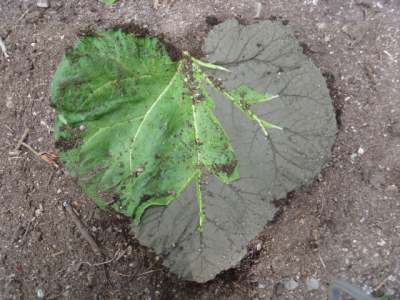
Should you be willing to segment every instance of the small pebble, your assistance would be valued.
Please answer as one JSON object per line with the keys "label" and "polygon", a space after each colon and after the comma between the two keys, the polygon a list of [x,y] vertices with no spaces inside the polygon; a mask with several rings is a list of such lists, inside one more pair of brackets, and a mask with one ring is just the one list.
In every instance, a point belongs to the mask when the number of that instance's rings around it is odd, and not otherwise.
{"label": "small pebble", "polygon": [[383,246],[386,245],[386,241],[382,239],[381,240],[377,242],[378,247],[379,246]]}
{"label": "small pebble", "polygon": [[7,100],[6,102],[6,106],[9,110],[10,109],[14,108],[14,104],[11,100]]}
{"label": "small pebble", "polygon": [[38,217],[43,213],[43,208],[42,204],[40,204],[38,209],[35,210],[35,216]]}
{"label": "small pebble", "polygon": [[391,192],[395,193],[399,192],[399,188],[394,184],[387,186],[386,189],[387,192]]}
{"label": "small pebble", "polygon": [[256,13],[254,17],[255,18],[259,18],[261,14],[262,8],[262,3],[258,2],[255,3],[256,7]]}
{"label": "small pebble", "polygon": [[37,7],[44,8],[48,8],[49,6],[49,0],[37,0]]}
{"label": "small pebble", "polygon": [[358,154],[356,153],[352,153],[350,156],[351,161],[354,162],[357,158]]}
{"label": "small pebble", "polygon": [[306,284],[308,290],[315,290],[319,289],[319,280],[315,278],[312,277],[307,279]]}
{"label": "small pebble", "polygon": [[359,156],[363,155],[365,152],[365,150],[361,147],[360,147],[357,152]]}
{"label": "small pebble", "polygon": [[258,286],[259,289],[265,289],[266,286],[263,284],[259,283]]}
{"label": "small pebble", "polygon": [[258,244],[257,242],[256,249],[258,251],[260,251],[262,248],[262,244],[260,241]]}
{"label": "small pebble", "polygon": [[45,295],[45,293],[43,289],[39,288],[38,290],[37,288],[37,298],[40,299],[44,299]]}
{"label": "small pebble", "polygon": [[323,22],[319,23],[316,24],[316,25],[318,29],[322,30],[326,28],[327,26],[327,24]]}
{"label": "small pebble", "polygon": [[289,290],[293,290],[297,288],[298,286],[298,282],[291,278],[289,279],[288,279],[283,282],[285,289]]}

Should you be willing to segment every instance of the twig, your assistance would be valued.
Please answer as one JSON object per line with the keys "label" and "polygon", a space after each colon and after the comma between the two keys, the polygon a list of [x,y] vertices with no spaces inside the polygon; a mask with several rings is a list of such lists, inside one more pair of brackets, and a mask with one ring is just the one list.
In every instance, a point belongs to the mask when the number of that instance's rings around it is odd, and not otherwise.
{"label": "twig", "polygon": [[7,125],[5,123],[4,125],[13,135],[15,132],[15,131]]}
{"label": "twig", "polygon": [[19,152],[19,150],[22,144],[26,138],[29,132],[29,130],[27,127],[24,131],[24,132],[20,139],[19,139],[17,144],[12,152],[10,152],[10,155],[17,155]]}
{"label": "twig", "polygon": [[6,47],[2,38],[0,36],[0,47],[5,57],[5,58],[9,58],[9,55],[7,53]]}
{"label": "twig", "polygon": [[64,254],[64,251],[60,251],[58,252],[54,253],[53,252],[52,257],[60,256],[58,255]]}
{"label": "twig", "polygon": [[57,171],[53,170],[49,177],[47,184],[47,188],[48,188],[50,184],[53,179],[56,172]]}
{"label": "twig", "polygon": [[27,145],[24,141],[20,144],[29,150],[36,156],[40,159],[44,161],[50,165],[58,169],[59,167],[57,163],[56,164],[57,158],[58,158],[56,154],[44,152],[38,152],[32,148],[28,143]]}
{"label": "twig", "polygon": [[29,7],[17,20],[17,22],[21,21],[28,13],[29,12],[31,8]]}
{"label": "twig", "polygon": [[377,285],[375,285],[377,286],[373,288],[373,291],[378,291],[386,282],[390,277],[392,275],[390,275],[386,277]]}
{"label": "twig", "polygon": [[96,263],[84,262],[80,262],[79,265],[85,264],[91,267],[102,266],[102,265],[106,265],[110,263],[115,261],[115,262],[121,259],[126,252],[126,250],[122,251],[118,250],[114,255],[114,257],[108,260],[102,262]]}
{"label": "twig", "polygon": [[319,258],[320,261],[322,266],[323,266],[324,269],[326,269],[326,267],[325,263],[320,254],[318,254]]}
{"label": "twig", "polygon": [[126,274],[120,273],[116,271],[110,271],[113,273],[119,276],[126,277],[131,277],[134,275],[132,274]]}
{"label": "twig", "polygon": [[70,205],[65,201],[63,204],[63,206],[73,221],[80,232],[82,236],[89,244],[93,251],[96,255],[102,256],[101,250],[100,249],[93,238],[88,232],[85,228],[81,221],[80,221],[78,217],[74,212]]}
{"label": "twig", "polygon": [[32,147],[28,144],[24,142],[29,132],[29,129],[25,129],[24,133],[21,137],[13,151],[9,152],[10,155],[18,155],[20,147],[23,146],[33,153],[36,156],[50,165],[58,169],[60,167],[57,163],[58,156],[56,154],[44,152],[38,152]]}
{"label": "twig", "polygon": [[114,258],[113,258],[111,259],[110,259],[106,261],[98,263],[92,263],[84,261],[85,262],[80,262],[79,265],[85,264],[91,267],[100,266],[108,264],[114,261]]}
{"label": "twig", "polygon": [[21,142],[21,146],[23,146],[29,150],[39,158],[41,158],[41,153],[38,152],[29,145],[24,142]]}
{"label": "twig", "polygon": [[147,275],[155,272],[162,271],[162,269],[155,269],[157,270],[152,270],[136,275],[135,278]]}
{"label": "twig", "polygon": [[27,235],[31,230],[32,223],[35,221],[35,217],[33,217],[29,222],[22,238],[21,239],[22,246],[25,242],[25,239]]}

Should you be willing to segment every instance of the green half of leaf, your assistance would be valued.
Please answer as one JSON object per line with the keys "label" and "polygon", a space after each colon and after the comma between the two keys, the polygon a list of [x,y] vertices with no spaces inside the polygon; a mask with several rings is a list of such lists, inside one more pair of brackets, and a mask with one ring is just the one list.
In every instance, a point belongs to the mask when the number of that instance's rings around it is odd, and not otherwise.
{"label": "green half of leaf", "polygon": [[[172,61],[162,44],[155,38],[139,38],[119,31],[98,33],[95,37],[85,37],[67,54],[57,70],[52,87],[53,100],[59,114],[56,123],[56,135],[59,145],[72,145],[72,149],[65,148],[61,156],[70,172],[78,178],[85,191],[101,205],[109,205],[139,222],[145,210],[153,205],[167,205],[178,198],[183,191],[194,181],[199,181],[205,169],[226,184],[239,179],[239,164],[228,136],[213,112],[215,104],[205,88],[208,78],[199,67],[211,66],[189,57],[179,62]],[[262,98],[257,92],[242,88],[254,101]]]}

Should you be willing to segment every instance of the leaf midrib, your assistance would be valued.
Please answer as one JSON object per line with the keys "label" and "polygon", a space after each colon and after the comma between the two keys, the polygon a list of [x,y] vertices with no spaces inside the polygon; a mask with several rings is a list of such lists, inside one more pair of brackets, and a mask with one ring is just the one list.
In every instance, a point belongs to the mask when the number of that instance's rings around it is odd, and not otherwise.
{"label": "leaf midrib", "polygon": [[137,129],[134,137],[132,142],[130,146],[129,155],[130,167],[130,171],[132,171],[132,149],[136,143],[138,137],[141,132],[141,130],[147,119],[149,115],[162,99],[171,87],[174,82],[178,76],[180,72],[181,66],[181,62],[178,66],[176,71],[174,75],[171,79],[167,86],[164,89],[155,101],[149,108],[145,114]]}

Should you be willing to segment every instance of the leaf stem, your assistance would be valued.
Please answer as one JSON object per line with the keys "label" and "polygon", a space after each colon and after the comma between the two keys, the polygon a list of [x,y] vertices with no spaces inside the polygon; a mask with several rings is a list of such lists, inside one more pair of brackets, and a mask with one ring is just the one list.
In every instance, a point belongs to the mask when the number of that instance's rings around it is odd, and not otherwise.
{"label": "leaf stem", "polygon": [[184,51],[183,54],[188,57],[194,63],[199,66],[214,70],[219,70],[227,72],[231,72],[230,70],[225,68],[221,66],[210,63],[204,62],[193,57],[186,51]]}
{"label": "leaf stem", "polygon": [[203,199],[201,189],[201,174],[199,174],[196,178],[196,193],[198,205],[199,213],[199,223],[198,228],[199,232],[202,232],[203,230],[203,226],[205,218],[205,216],[206,216],[204,212]]}
{"label": "leaf stem", "polygon": [[[182,67],[182,63],[180,62],[177,68],[177,70],[173,77],[171,79],[167,86],[164,89],[156,100],[145,113],[143,119],[140,123],[137,129],[134,137],[132,142],[130,146],[130,149],[132,149],[137,140],[138,136],[142,131],[141,130],[143,126],[147,120],[148,117],[152,111],[164,97],[165,95],[170,89],[176,79],[179,75]],[[131,152],[129,158],[130,167],[130,171],[132,171],[132,157]]]}
{"label": "leaf stem", "polygon": [[[195,176],[196,186],[196,196],[198,204],[199,214],[199,221],[198,228],[199,232],[203,232],[203,226],[205,218],[205,215],[203,205],[203,200],[201,190],[201,183],[200,185],[201,177],[201,172],[199,172],[199,174]],[[192,104],[193,121],[195,137],[195,144],[197,148],[200,146],[196,143],[198,143],[199,139],[198,127],[196,113],[195,105]],[[199,149],[197,149],[197,167],[200,168],[200,164]]]}

